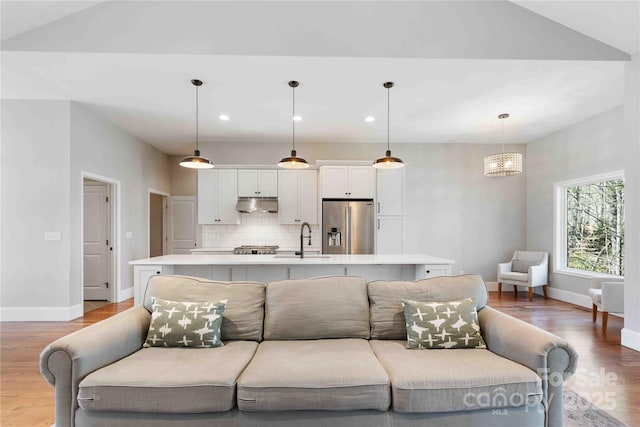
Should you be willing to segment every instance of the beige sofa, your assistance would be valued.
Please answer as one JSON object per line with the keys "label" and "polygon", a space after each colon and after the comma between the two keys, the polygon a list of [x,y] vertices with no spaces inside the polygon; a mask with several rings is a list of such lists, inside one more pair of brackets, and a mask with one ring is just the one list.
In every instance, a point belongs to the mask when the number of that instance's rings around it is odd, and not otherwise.
{"label": "beige sofa", "polygon": [[[51,343],[41,354],[40,372],[55,389],[56,426],[353,426],[562,426],[562,382],[576,370],[577,354],[565,340],[486,306],[487,290],[480,276],[468,275],[409,282],[369,281],[354,277],[335,277],[262,283],[252,282],[218,282],[179,276],[154,276],[147,285],[144,306],[138,306]],[[406,332],[400,300],[447,301],[476,297],[479,323],[488,349],[406,350]],[[151,296],[177,301],[214,301],[229,299],[222,324],[223,347],[202,349],[143,347],[150,321]]]}

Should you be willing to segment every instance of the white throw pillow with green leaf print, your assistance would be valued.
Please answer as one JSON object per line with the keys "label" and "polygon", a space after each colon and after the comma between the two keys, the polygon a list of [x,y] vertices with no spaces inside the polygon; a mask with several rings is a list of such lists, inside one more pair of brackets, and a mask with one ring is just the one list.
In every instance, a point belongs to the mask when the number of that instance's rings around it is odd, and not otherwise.
{"label": "white throw pillow with green leaf print", "polygon": [[487,348],[480,332],[480,328],[477,315],[475,298],[468,298],[463,300],[443,302],[421,302],[409,300],[402,300],[407,332],[407,349],[445,349],[468,348]]}
{"label": "white throw pillow with green leaf print", "polygon": [[146,341],[143,347],[187,347],[204,348],[219,347],[223,345],[220,332],[225,308],[228,301],[224,300],[217,302],[182,302],[170,301],[152,297],[152,317]]}

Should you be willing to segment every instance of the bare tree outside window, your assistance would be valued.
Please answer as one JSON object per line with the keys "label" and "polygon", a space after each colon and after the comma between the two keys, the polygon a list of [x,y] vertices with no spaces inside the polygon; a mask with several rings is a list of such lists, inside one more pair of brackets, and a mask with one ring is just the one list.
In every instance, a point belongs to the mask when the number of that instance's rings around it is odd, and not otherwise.
{"label": "bare tree outside window", "polygon": [[587,184],[570,186],[566,187],[566,203],[567,268],[624,276],[624,183],[622,179],[613,179]]}

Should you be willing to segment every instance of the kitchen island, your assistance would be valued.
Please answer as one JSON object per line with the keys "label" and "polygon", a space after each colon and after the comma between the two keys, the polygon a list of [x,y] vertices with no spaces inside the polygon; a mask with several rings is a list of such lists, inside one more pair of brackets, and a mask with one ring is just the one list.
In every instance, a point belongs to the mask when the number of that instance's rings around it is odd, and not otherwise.
{"label": "kitchen island", "polygon": [[451,268],[455,261],[426,255],[326,255],[310,254],[302,258],[290,255],[168,255],[132,261],[129,264],[134,266],[134,299],[136,305],[141,304],[144,296],[144,289],[149,278],[154,275],[186,275],[224,281],[253,281],[266,282],[278,280],[307,278],[325,276],[357,276],[372,280],[414,280],[447,275],[451,275]]}

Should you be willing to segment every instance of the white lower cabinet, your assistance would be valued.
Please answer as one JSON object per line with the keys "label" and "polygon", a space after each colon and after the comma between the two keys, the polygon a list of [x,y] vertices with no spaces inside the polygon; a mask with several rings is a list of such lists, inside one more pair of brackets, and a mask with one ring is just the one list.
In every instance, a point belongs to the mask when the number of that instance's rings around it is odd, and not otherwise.
{"label": "white lower cabinet", "polygon": [[379,216],[377,219],[376,229],[377,237],[377,254],[403,254],[403,228],[404,218],[402,217],[390,216]]}
{"label": "white lower cabinet", "polygon": [[153,266],[145,265],[137,266],[134,266],[134,305],[140,305],[144,303],[144,298],[147,285],[150,278],[155,275],[168,275],[173,274],[174,268],[173,266]]}
{"label": "white lower cabinet", "polygon": [[452,274],[451,269],[451,265],[425,265],[425,278],[431,278],[443,276],[451,276]]}

